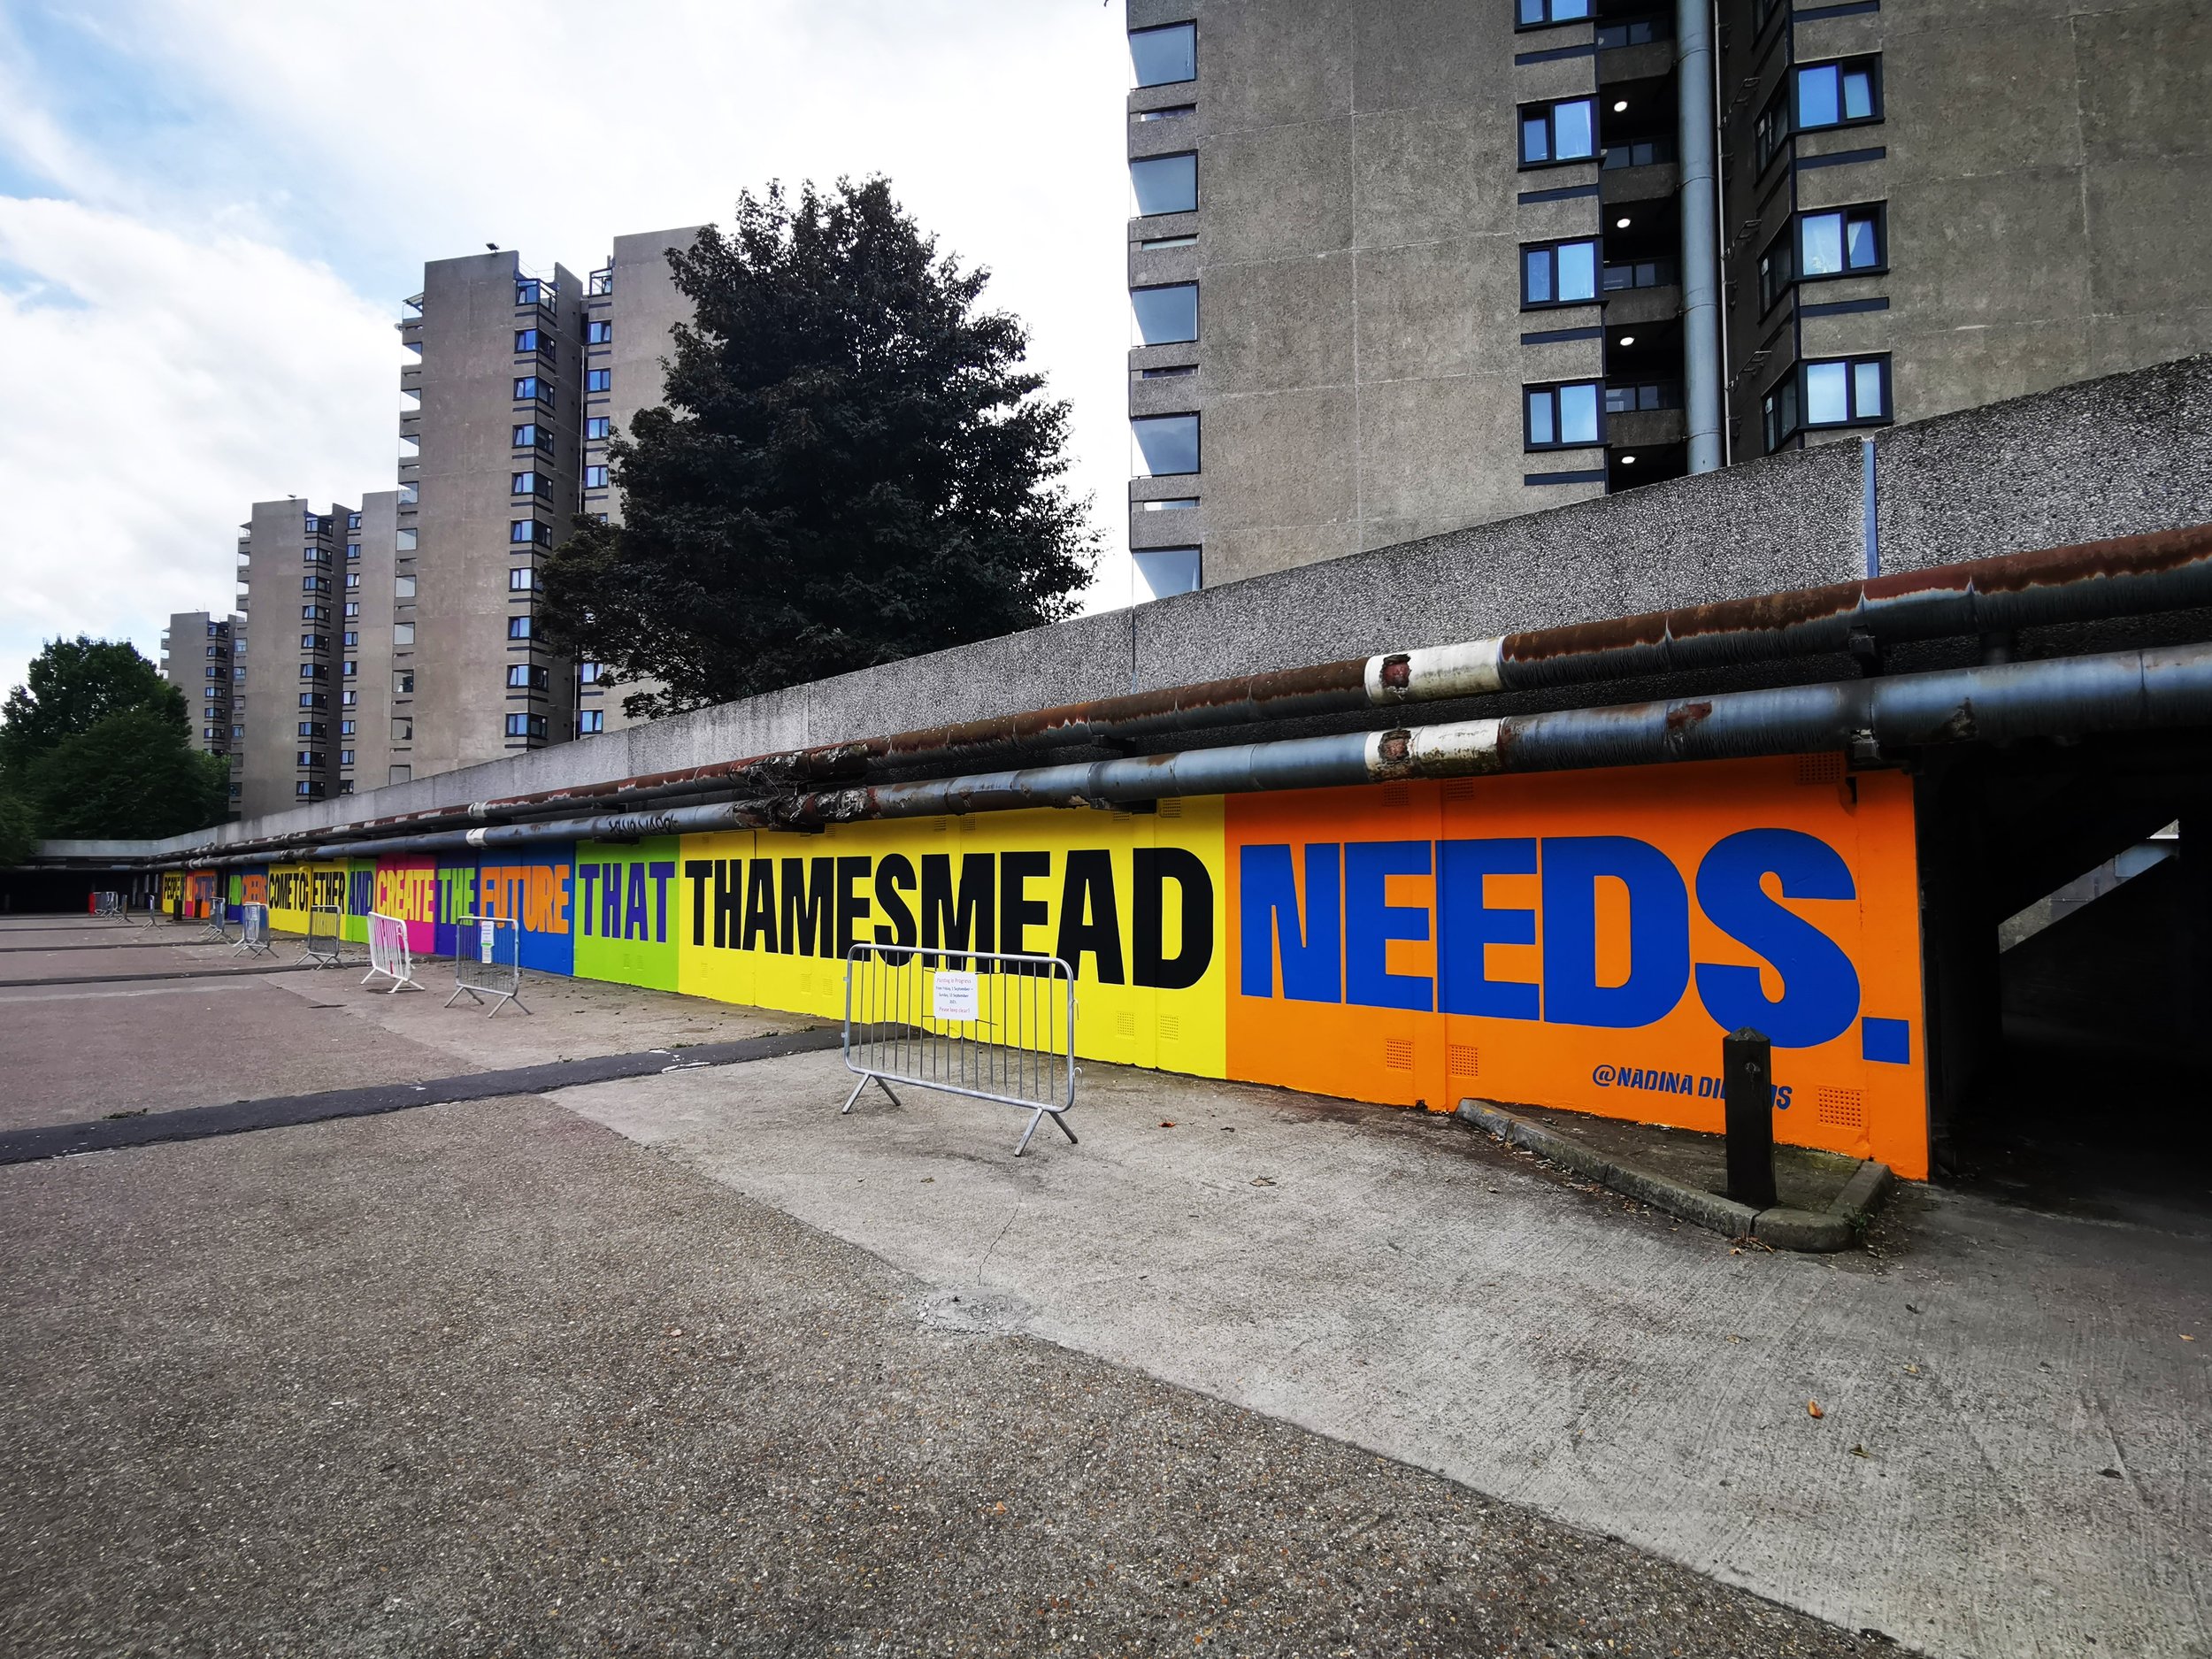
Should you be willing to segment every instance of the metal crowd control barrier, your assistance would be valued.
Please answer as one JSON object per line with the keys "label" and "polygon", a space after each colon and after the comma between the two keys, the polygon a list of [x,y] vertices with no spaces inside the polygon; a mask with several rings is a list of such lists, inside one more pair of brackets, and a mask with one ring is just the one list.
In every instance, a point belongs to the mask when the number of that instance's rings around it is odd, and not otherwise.
{"label": "metal crowd control barrier", "polygon": [[231,942],[226,924],[226,904],[219,898],[211,906],[204,922],[203,937],[209,942]]}
{"label": "metal crowd control barrier", "polygon": [[1075,988],[1070,964],[1056,957],[855,943],[847,953],[843,1048],[846,1066],[858,1078],[841,1110],[849,1113],[871,1079],[895,1102],[892,1081],[1017,1106],[1031,1112],[1014,1154],[1022,1156],[1039,1122],[1048,1116],[1072,1145],[1078,1140],[1063,1116],[1075,1103]]}
{"label": "metal crowd control barrier", "polygon": [[511,1002],[525,1013],[533,1012],[520,1001],[519,927],[516,918],[469,916],[460,918],[457,926],[455,952],[456,990],[444,1006],[450,1008],[465,994],[479,1004],[491,1001],[490,1017],[495,1017],[504,1002]]}
{"label": "metal crowd control barrier", "polygon": [[361,982],[364,987],[381,974],[393,980],[387,992],[393,994],[406,985],[418,989],[426,989],[412,977],[406,922],[402,918],[373,912],[367,919],[367,940],[371,969]]}
{"label": "metal crowd control barrier", "polygon": [[336,967],[341,965],[341,940],[342,912],[340,907],[333,905],[310,906],[304,948],[298,961],[303,964],[311,961],[319,966]]}
{"label": "metal crowd control barrier", "polygon": [[91,914],[96,918],[117,917],[124,914],[123,896],[113,891],[96,891],[92,895]]}
{"label": "metal crowd control barrier", "polygon": [[241,906],[241,933],[234,947],[234,953],[274,955],[274,948],[269,938],[268,910],[265,903],[248,902]]}

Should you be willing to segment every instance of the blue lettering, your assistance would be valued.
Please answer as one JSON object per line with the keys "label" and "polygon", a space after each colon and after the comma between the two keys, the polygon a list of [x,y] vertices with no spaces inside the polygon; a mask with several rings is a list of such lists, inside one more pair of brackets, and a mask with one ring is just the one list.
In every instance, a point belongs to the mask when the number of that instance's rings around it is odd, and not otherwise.
{"label": "blue lettering", "polygon": [[1425,841],[1352,843],[1344,848],[1346,902],[1346,987],[1348,1002],[1368,1006],[1428,1011],[1433,1008],[1432,979],[1426,975],[1392,974],[1386,968],[1387,942],[1394,940],[1425,941],[1431,935],[1428,907],[1392,907],[1386,901],[1386,880],[1390,876],[1426,876],[1432,872],[1431,844]]}
{"label": "blue lettering", "polygon": [[1484,879],[1490,875],[1533,875],[1538,870],[1535,838],[1445,841],[1438,843],[1438,1001],[1442,1012],[1535,1021],[1540,1018],[1540,988],[1532,983],[1489,979],[1486,974],[1487,945],[1532,945],[1537,938],[1533,910],[1489,908],[1485,902]]}
{"label": "blue lettering", "polygon": [[1240,852],[1240,900],[1241,938],[1240,991],[1244,996],[1268,998],[1275,995],[1277,954],[1279,947],[1283,995],[1289,999],[1319,1002],[1341,1002],[1340,847],[1335,843],[1310,843],[1304,848],[1305,908],[1302,923],[1290,849],[1287,845],[1246,845]]}
{"label": "blue lettering", "polygon": [[1839,853],[1815,836],[1786,828],[1740,831],[1717,842],[1701,863],[1696,878],[1698,901],[1706,916],[1727,934],[1771,964],[1784,982],[1780,999],[1767,999],[1757,967],[1700,963],[1694,970],[1699,995],[1709,1014],[1725,1031],[1751,1026],[1765,1033],[1776,1048],[1800,1048],[1824,1044],[1846,1032],[1857,1016],[1861,988],[1855,970],[1842,949],[1821,931],[1769,896],[1761,885],[1763,875],[1774,873],[1785,899],[1850,900],[1856,896],[1851,872]]}
{"label": "blue lettering", "polygon": [[[1543,1018],[1548,1023],[1618,1028],[1647,1026],[1664,1018],[1679,1002],[1690,978],[1688,895],[1679,872],[1663,854],[1647,843],[1624,836],[1545,838],[1541,851]],[[1599,879],[1618,879],[1629,889],[1630,967],[1628,978],[1617,987],[1597,984],[1595,890]]]}

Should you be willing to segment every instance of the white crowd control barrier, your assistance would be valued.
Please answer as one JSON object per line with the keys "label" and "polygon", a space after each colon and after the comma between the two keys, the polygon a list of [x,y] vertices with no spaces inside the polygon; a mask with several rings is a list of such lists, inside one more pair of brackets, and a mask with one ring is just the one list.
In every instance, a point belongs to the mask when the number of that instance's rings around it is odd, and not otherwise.
{"label": "white crowd control barrier", "polygon": [[234,947],[234,953],[274,955],[274,948],[269,938],[268,908],[264,902],[247,902],[241,906],[241,933]]}
{"label": "white crowd control barrier", "polygon": [[341,938],[342,914],[340,907],[333,905],[310,906],[304,948],[298,960],[302,964],[312,962],[318,966],[337,967],[341,965]]}
{"label": "white crowd control barrier", "polygon": [[896,1104],[892,1081],[1012,1105],[1031,1112],[1014,1154],[1021,1156],[1040,1121],[1048,1117],[1072,1144],[1078,1140],[1064,1117],[1075,1100],[1075,995],[1070,965],[1058,958],[856,943],[847,952],[843,1048],[846,1066],[858,1077],[841,1110],[849,1113],[871,1079]]}
{"label": "white crowd control barrier", "polygon": [[117,917],[124,914],[123,896],[114,891],[98,891],[92,895],[91,914],[96,918]]}
{"label": "white crowd control barrier", "polygon": [[445,1006],[449,1008],[465,994],[478,1004],[490,1001],[491,1018],[509,1001],[526,1013],[533,1012],[520,1001],[519,927],[516,918],[471,916],[462,917],[457,926],[455,953],[456,989]]}
{"label": "white crowd control barrier", "polygon": [[371,969],[361,982],[365,987],[381,974],[393,981],[387,989],[393,994],[406,985],[420,990],[426,988],[412,977],[412,965],[405,920],[380,913],[372,913],[367,919],[367,940]]}

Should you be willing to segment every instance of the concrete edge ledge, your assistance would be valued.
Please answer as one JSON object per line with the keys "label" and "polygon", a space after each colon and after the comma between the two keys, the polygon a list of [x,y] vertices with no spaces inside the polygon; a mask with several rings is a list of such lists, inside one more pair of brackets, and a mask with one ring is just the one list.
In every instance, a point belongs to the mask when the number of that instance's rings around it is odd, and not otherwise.
{"label": "concrete edge ledge", "polygon": [[1827,1211],[1816,1212],[1781,1206],[1761,1210],[1673,1179],[1638,1164],[1609,1156],[1553,1125],[1526,1118],[1494,1102],[1470,1098],[1460,1102],[1455,1115],[1507,1143],[1530,1150],[1615,1191],[1732,1238],[1753,1237],[1774,1248],[1809,1253],[1834,1253],[1851,1247],[1864,1219],[1887,1194],[1895,1179],[1886,1164],[1863,1160]]}

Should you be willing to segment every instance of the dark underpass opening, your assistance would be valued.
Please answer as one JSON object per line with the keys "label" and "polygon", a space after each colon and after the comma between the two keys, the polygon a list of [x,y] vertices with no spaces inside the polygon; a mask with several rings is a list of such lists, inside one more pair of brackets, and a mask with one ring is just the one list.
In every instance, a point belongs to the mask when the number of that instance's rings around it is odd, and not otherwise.
{"label": "dark underpass opening", "polygon": [[2194,1231],[2212,1228],[2212,747],[2197,733],[1947,754],[1922,778],[1920,800],[1937,1178],[2038,1209]]}

